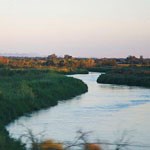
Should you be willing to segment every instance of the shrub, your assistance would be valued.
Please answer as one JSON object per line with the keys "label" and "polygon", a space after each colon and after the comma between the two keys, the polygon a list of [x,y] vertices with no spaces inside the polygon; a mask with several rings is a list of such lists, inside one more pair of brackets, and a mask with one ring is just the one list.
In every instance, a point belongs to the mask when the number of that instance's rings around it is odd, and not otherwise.
{"label": "shrub", "polygon": [[48,141],[45,141],[39,144],[39,146],[40,150],[63,150],[63,145],[59,143],[54,142],[56,141],[50,140],[46,140]]}

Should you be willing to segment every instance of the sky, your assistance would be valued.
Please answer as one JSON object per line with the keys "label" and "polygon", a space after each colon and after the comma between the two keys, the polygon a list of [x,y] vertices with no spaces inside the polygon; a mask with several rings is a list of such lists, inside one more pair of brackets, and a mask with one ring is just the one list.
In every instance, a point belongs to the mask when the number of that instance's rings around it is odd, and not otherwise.
{"label": "sky", "polygon": [[54,53],[60,56],[67,54],[78,57],[126,57],[130,55],[150,57],[150,0],[0,0],[0,54],[27,54],[45,56]]}

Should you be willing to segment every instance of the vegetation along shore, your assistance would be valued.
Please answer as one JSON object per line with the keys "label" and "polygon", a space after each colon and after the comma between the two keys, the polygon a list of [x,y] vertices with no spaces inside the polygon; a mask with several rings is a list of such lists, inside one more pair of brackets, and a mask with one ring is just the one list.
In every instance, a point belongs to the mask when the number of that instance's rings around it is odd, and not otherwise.
{"label": "vegetation along shore", "polygon": [[59,74],[57,74],[49,70],[44,70],[26,69],[20,70],[4,69],[0,69],[0,150],[23,150],[26,148],[20,142],[10,138],[8,133],[5,129],[5,126],[12,121],[20,116],[27,114],[25,113],[30,113],[36,110],[38,110],[52,106],[57,105],[58,101],[61,100],[65,100],[81,94],[87,91],[87,87],[81,80],[75,79],[71,77],[67,77],[63,75]]}
{"label": "vegetation along shore", "polygon": [[104,74],[100,75],[98,79],[97,80],[98,83],[109,84],[127,85],[132,86],[138,86],[150,88],[150,67],[125,67],[121,68],[108,68],[104,70],[103,68],[103,72],[107,72]]}

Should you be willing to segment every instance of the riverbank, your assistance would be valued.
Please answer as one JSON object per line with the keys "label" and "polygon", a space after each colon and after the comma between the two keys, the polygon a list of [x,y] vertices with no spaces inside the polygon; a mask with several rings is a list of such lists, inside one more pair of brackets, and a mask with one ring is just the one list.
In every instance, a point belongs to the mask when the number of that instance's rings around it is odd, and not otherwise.
{"label": "riverbank", "polygon": [[24,146],[20,142],[10,138],[8,133],[5,129],[5,125],[6,125],[12,121],[20,116],[24,115],[31,112],[52,106],[57,105],[58,101],[63,100],[69,99],[77,95],[79,95],[86,92],[87,90],[87,85],[84,84],[81,80],[75,79],[71,77],[67,77],[63,75],[57,74],[51,71],[47,70],[28,70],[30,69],[24,70],[19,70],[1,69],[0,72],[0,123],[1,121],[0,128],[0,150],[25,150]]}
{"label": "riverbank", "polygon": [[109,84],[127,85],[132,86],[138,86],[150,88],[150,67],[126,67],[122,68],[110,68],[109,70],[107,69],[106,73],[99,76],[97,80],[98,83]]}

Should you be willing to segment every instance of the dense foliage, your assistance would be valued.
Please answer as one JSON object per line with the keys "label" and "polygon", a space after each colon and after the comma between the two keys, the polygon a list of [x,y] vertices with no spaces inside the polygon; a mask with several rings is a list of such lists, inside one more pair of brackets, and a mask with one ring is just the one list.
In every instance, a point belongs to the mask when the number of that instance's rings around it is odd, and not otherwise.
{"label": "dense foliage", "polygon": [[75,96],[83,93],[87,91],[87,86],[81,81],[77,79],[75,79],[71,77],[66,77],[62,75],[51,72],[53,71],[45,70],[18,70],[0,69],[0,150],[20,150],[24,149],[24,146],[21,146],[20,142],[9,138],[8,135],[7,131],[5,130],[4,126],[18,117],[39,109],[57,105],[58,101],[68,99]]}
{"label": "dense foliage", "polygon": [[105,74],[100,75],[98,79],[97,80],[98,83],[115,84],[124,85],[135,86],[150,87],[150,67],[126,67],[124,68],[119,68],[113,69]]}
{"label": "dense foliage", "polygon": [[96,67],[88,68],[88,71],[95,72],[108,72],[113,70],[117,68],[116,67],[106,66],[102,66],[100,67]]}

